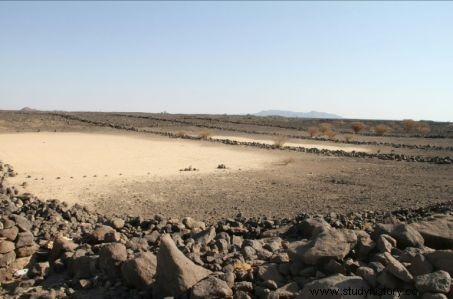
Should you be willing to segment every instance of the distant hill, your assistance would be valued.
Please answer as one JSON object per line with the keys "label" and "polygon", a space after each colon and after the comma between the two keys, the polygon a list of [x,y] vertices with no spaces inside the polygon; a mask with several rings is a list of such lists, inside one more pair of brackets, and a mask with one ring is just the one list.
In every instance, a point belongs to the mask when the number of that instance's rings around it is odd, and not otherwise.
{"label": "distant hill", "polygon": [[18,111],[25,112],[34,112],[39,110],[35,109],[29,107],[25,107],[23,108]]}
{"label": "distant hill", "polygon": [[280,110],[263,110],[253,115],[260,116],[281,116],[286,117],[307,118],[318,118],[327,119],[325,118],[333,119],[342,118],[341,116],[334,114],[323,112],[312,111],[308,112],[299,112]]}

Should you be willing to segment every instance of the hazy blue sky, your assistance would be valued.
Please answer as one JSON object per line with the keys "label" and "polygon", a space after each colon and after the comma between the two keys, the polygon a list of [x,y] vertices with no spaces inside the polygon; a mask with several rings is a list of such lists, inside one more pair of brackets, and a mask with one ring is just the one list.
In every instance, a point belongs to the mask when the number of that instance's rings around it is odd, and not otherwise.
{"label": "hazy blue sky", "polygon": [[300,111],[317,110],[340,114],[345,117],[398,119],[407,118],[453,121],[453,2],[160,2],[32,2],[0,2],[0,109],[15,109],[27,106],[42,109],[167,112],[197,113],[250,113],[265,109],[282,109]]}

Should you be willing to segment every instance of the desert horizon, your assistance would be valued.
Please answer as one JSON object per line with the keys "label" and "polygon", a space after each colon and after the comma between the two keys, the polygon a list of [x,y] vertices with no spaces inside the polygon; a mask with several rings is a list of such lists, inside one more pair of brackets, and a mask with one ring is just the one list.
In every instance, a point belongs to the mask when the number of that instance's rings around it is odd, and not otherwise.
{"label": "desert horizon", "polygon": [[453,299],[453,72],[452,54],[453,2],[439,1],[0,1],[0,299],[430,299]]}

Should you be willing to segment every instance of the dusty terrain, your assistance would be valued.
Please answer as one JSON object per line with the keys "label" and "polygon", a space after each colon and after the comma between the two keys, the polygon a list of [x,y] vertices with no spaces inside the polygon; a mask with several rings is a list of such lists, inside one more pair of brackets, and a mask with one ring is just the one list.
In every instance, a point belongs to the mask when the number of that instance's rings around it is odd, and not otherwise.
{"label": "dusty terrain", "polygon": [[[453,190],[453,165],[422,162],[414,162],[334,155],[336,151],[367,153],[389,153],[408,156],[435,157],[453,157],[453,142],[450,123],[431,123],[431,135],[417,136],[417,132],[394,131],[383,136],[376,136],[370,131],[354,134],[351,142],[344,139],[352,133],[346,120],[336,120],[332,125],[338,134],[332,138],[318,137],[311,139],[306,128],[325,122],[321,120],[301,120],[270,118],[213,116],[209,117],[160,114],[76,113],[34,113],[0,112],[0,159],[13,165],[18,175],[7,180],[16,185],[24,185],[22,191],[34,193],[44,199],[55,198],[72,203],[76,202],[86,204],[103,213],[149,216],[159,213],[169,217],[191,216],[208,221],[243,214],[247,216],[292,217],[302,212],[323,213],[347,213],[351,211],[376,210],[384,211],[398,208],[419,207],[452,199]],[[316,154],[290,151],[272,145],[280,135],[283,146],[325,149],[329,151]],[[248,141],[247,145],[221,144],[220,139],[235,141]],[[179,171],[190,166],[197,171]],[[218,164],[224,164],[227,169],[217,169]],[[395,127],[403,124],[382,122]],[[268,148],[260,148],[261,144],[268,144]]]}

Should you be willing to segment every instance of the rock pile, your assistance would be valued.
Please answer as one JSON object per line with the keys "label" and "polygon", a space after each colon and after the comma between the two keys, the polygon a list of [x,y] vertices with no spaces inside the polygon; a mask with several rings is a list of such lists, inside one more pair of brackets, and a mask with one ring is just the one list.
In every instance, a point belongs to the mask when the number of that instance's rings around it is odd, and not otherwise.
{"label": "rock pile", "polygon": [[[392,214],[368,213],[345,216],[332,214],[324,216],[302,215],[293,219],[254,219],[241,216],[209,224],[188,217],[181,219],[167,218],[157,215],[149,219],[129,216],[122,218],[103,216],[78,205],[70,207],[56,200],[44,202],[28,194],[17,194],[2,187],[0,191],[0,232],[1,282],[0,297],[6,298],[289,298],[453,298],[451,279],[453,272],[453,216],[450,204],[412,211],[399,211]],[[8,175],[10,167],[2,164],[1,181]],[[403,291],[402,295],[378,293],[389,289]],[[325,297],[315,292],[341,292]]]}

